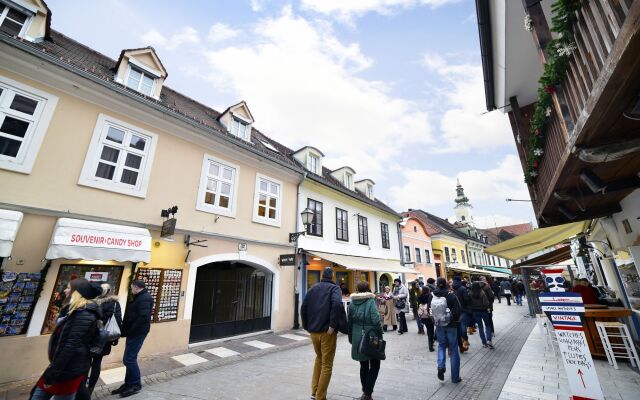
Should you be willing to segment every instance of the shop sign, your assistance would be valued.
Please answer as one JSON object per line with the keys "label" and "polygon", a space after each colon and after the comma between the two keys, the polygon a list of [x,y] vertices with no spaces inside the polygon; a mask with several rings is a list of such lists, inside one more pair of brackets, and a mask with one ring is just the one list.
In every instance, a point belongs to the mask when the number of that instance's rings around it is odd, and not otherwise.
{"label": "shop sign", "polygon": [[280,266],[295,266],[295,254],[286,254],[284,255],[280,255],[280,263],[279,261]]}
{"label": "shop sign", "polygon": [[86,279],[91,282],[106,282],[108,279],[109,273],[107,272],[91,272],[91,271],[85,273],[85,279]]}
{"label": "shop sign", "polygon": [[554,328],[560,352],[568,379],[573,398],[596,399],[604,399],[590,351],[588,345],[583,326],[584,306],[580,293],[557,292],[540,293],[539,297],[542,308],[548,316]]}
{"label": "shop sign", "polygon": [[51,244],[60,245],[84,247],[106,248],[134,250],[143,250],[148,251],[151,245],[151,238],[139,235],[117,232],[111,232],[88,229],[64,227],[56,230]]}
{"label": "shop sign", "polygon": [[161,238],[164,238],[173,236],[174,234],[177,220],[175,218],[171,218],[164,221],[162,226],[161,233]]}

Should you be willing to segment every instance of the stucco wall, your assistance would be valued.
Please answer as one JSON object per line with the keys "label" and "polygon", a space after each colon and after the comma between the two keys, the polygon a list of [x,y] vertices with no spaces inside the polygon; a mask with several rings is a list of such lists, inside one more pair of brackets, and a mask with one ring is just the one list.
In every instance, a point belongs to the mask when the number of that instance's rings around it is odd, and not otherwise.
{"label": "stucco wall", "polygon": [[[422,275],[425,279],[432,278],[436,278],[436,271],[433,263],[434,259],[431,239],[424,229],[424,228],[415,218],[409,218],[402,228],[402,245],[410,247],[411,256],[416,274]],[[422,263],[417,263],[416,256],[416,248],[420,250]],[[426,263],[425,250],[429,251],[431,262]]]}

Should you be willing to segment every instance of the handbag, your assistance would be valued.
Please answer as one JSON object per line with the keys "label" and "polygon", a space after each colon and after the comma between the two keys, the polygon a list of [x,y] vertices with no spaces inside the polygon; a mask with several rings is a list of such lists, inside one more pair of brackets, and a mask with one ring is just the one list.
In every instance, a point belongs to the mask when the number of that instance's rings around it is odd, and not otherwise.
{"label": "handbag", "polygon": [[120,338],[121,334],[120,328],[115,317],[115,313],[117,305],[114,301],[114,309],[112,315],[106,324],[104,328],[108,332],[109,341],[114,341]]}
{"label": "handbag", "polygon": [[97,331],[93,339],[90,344],[89,351],[91,356],[93,357],[97,356],[101,356],[105,346],[109,341],[110,343],[109,337],[109,333],[104,327],[102,322],[98,321]]}
{"label": "handbag", "polygon": [[386,358],[385,352],[386,346],[386,341],[374,334],[370,334],[371,331],[365,333],[364,326],[364,322],[365,318],[363,318],[362,329],[362,333],[358,349],[359,353],[360,353],[372,359],[381,360],[385,360]]}
{"label": "handbag", "polygon": [[404,309],[406,305],[406,303],[405,299],[398,299],[396,302],[396,308],[399,309]]}
{"label": "handbag", "polygon": [[505,295],[511,295],[511,290],[507,289],[505,289],[504,292]]}

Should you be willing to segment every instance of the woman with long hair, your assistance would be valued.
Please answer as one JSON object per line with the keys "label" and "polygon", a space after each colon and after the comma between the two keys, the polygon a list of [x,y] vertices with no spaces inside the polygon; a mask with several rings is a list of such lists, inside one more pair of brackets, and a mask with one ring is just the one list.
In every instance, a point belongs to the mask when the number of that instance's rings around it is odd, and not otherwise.
{"label": "woman with long hair", "polygon": [[349,341],[352,346],[352,359],[360,362],[360,377],[362,392],[361,400],[372,400],[372,395],[379,371],[380,367],[380,360],[371,358],[359,352],[360,342],[363,334],[375,335],[380,338],[384,337],[380,322],[380,315],[376,307],[375,296],[370,290],[368,281],[360,281],[357,285],[357,292],[350,296],[351,301],[348,314],[348,323]]}
{"label": "woman with long hair", "polygon": [[101,293],[99,289],[89,283],[86,279],[79,278],[71,282],[70,289],[74,289],[71,294],[68,310],[58,321],[55,329],[50,339],[49,350],[49,357],[50,363],[37,383],[32,393],[31,400],[47,400],[52,398],[60,400],[73,400],[86,376],[90,366],[89,348],[97,332],[97,324],[100,314],[99,306],[91,300]]}
{"label": "woman with long hair", "polygon": [[434,344],[435,335],[434,324],[432,317],[430,315],[431,301],[433,297],[430,290],[426,285],[421,288],[421,292],[417,299],[418,305],[418,313],[422,313],[419,316],[423,324],[426,328],[428,340],[428,345],[430,353],[435,351]]}
{"label": "woman with long hair", "polygon": [[[101,283],[102,294],[96,299],[96,302],[100,307],[102,318],[100,319],[105,327],[112,316],[114,317],[120,330],[122,329],[122,316],[121,307],[118,301],[118,297],[114,295],[111,285],[107,283]],[[101,370],[101,364],[103,357],[110,354],[112,346],[117,345],[118,341],[117,339],[112,342],[106,343],[100,356],[92,356],[91,365],[91,369],[87,383],[89,396],[92,393],[99,378]]]}

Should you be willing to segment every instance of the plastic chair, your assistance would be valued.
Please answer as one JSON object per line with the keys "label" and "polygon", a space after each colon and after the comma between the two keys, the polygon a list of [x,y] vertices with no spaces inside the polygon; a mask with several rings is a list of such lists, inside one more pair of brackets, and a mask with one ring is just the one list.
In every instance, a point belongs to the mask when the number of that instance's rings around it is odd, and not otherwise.
{"label": "plastic chair", "polygon": [[[609,364],[614,366],[615,369],[619,369],[616,358],[626,358],[630,360],[632,367],[638,368],[640,364],[640,360],[634,344],[626,325],[619,322],[610,322],[596,321],[596,326],[604,348]],[[619,338],[612,343],[611,338]]]}

